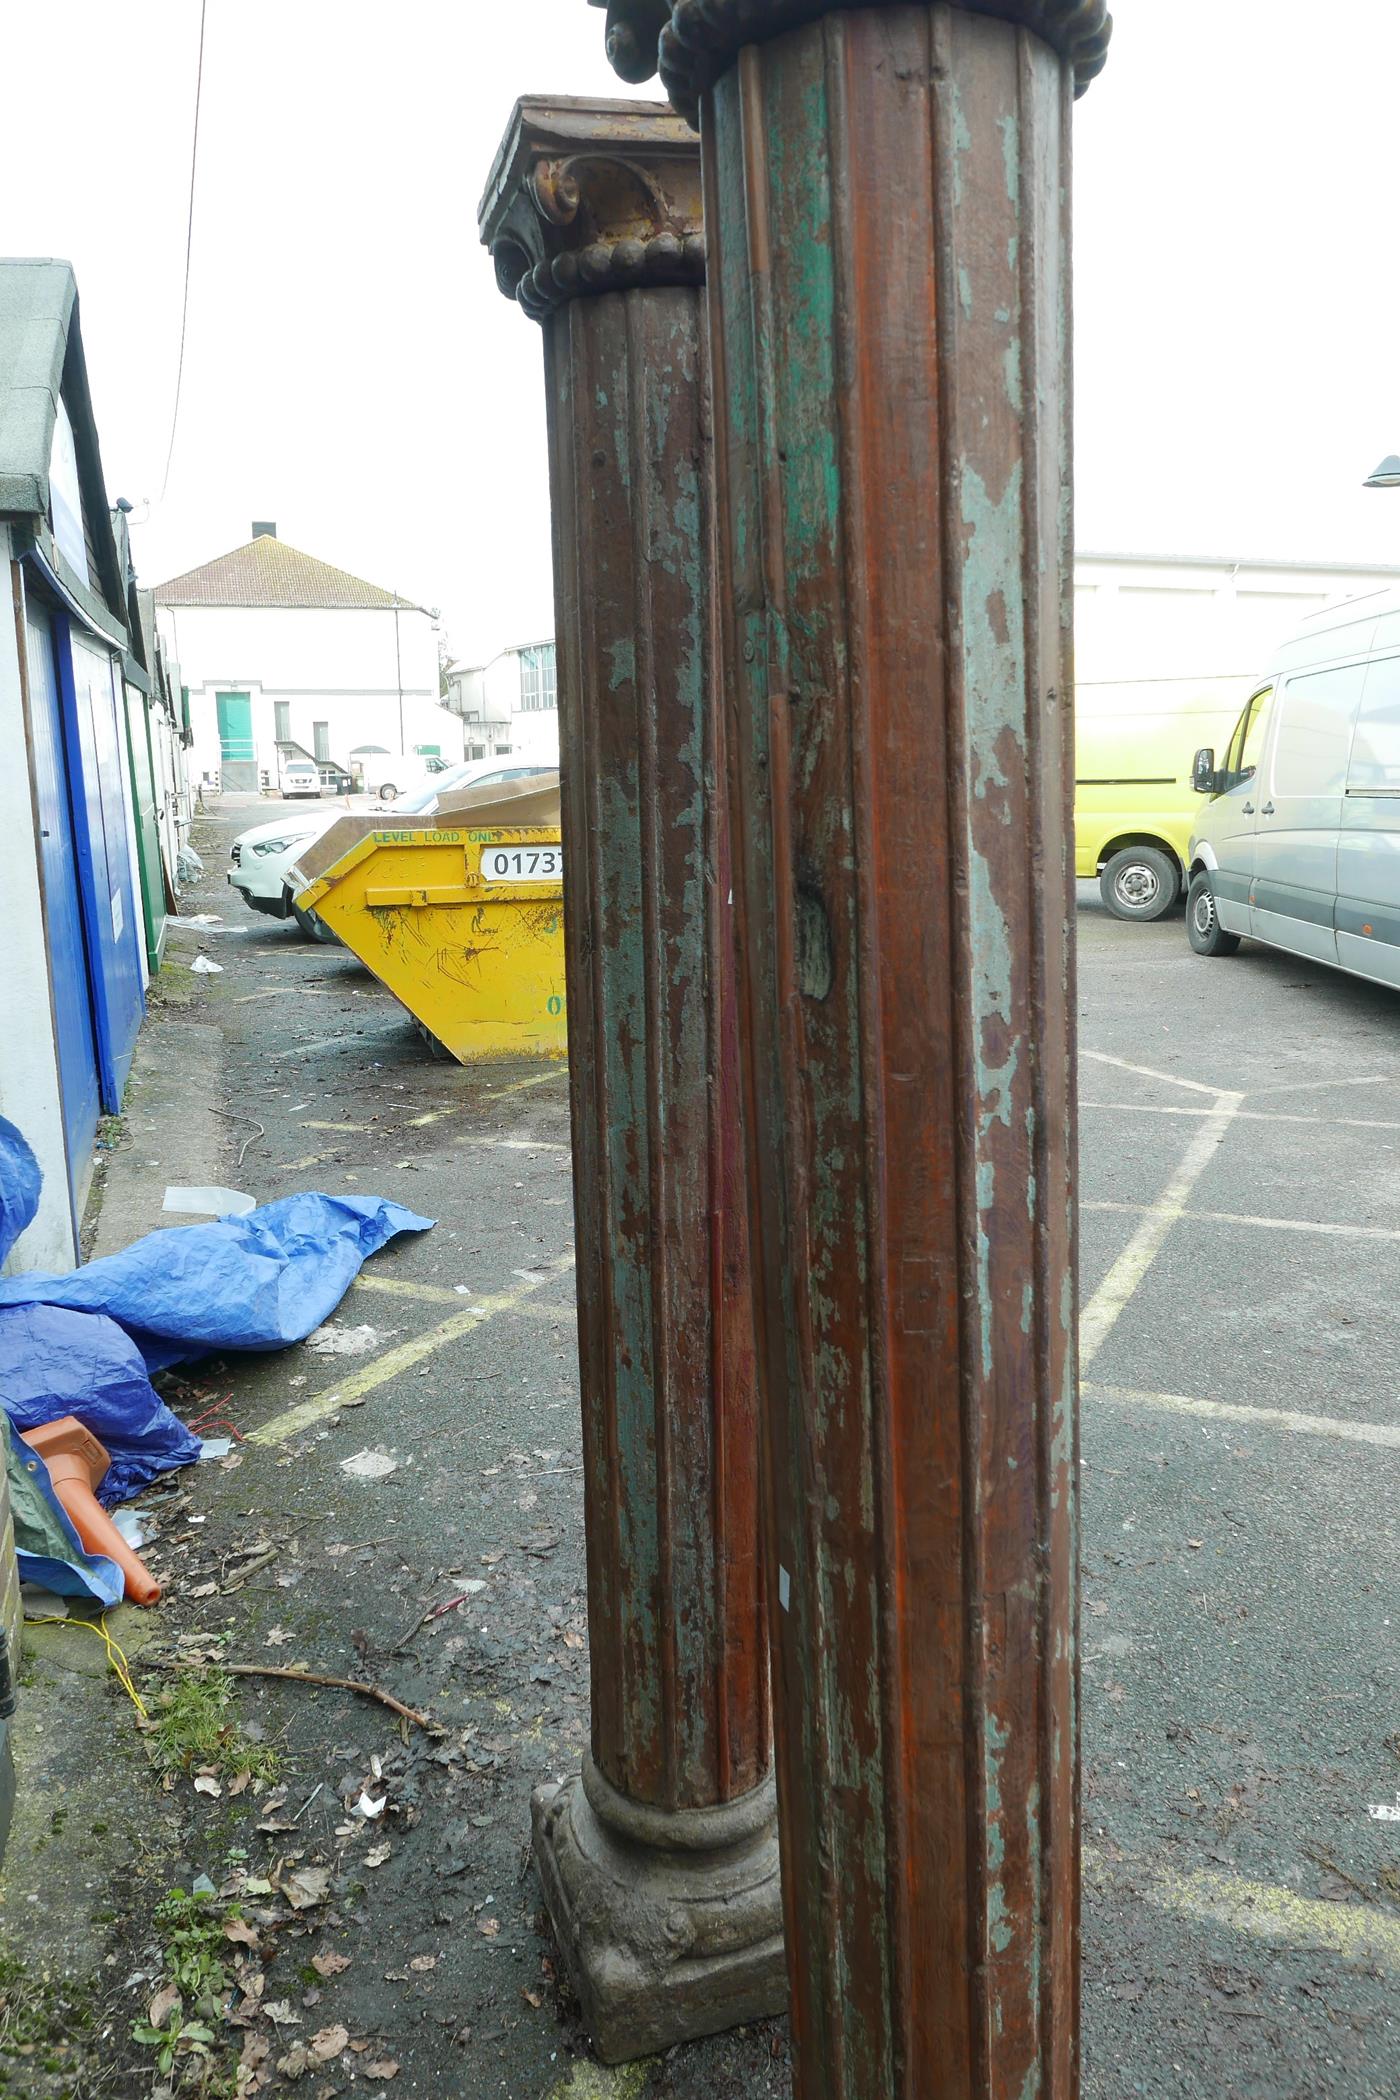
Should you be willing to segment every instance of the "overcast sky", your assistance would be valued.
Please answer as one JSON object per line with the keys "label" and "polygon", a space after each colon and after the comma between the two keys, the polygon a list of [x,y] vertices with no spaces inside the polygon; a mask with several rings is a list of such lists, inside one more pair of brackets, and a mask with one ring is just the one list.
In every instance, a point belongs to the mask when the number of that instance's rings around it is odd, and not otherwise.
{"label": "overcast sky", "polygon": [[[455,656],[476,660],[553,628],[539,331],[499,294],[476,235],[476,203],[515,97],[522,92],[625,93],[603,60],[601,10],[562,0],[209,0],[183,401],[168,486],[162,494],[176,372],[200,0],[77,0],[41,7],[4,6],[6,177],[0,248],[69,257],[78,269],[84,332],[109,488],[137,503],[135,546],[143,581],[152,584],[240,543],[263,516],[294,544],[442,610]],[[1362,491],[1363,476],[1400,442],[1396,149],[1384,98],[1400,70],[1400,7],[1380,0],[1121,0],[1111,63],[1077,111],[1078,540],[1085,549],[1400,562],[1400,495]]]}

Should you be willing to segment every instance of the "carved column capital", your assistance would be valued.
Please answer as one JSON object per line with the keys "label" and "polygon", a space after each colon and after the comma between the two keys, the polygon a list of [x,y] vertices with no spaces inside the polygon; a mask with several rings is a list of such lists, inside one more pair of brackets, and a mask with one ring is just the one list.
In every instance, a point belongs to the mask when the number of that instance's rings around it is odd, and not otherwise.
{"label": "carved column capital", "polygon": [[[746,44],[759,43],[809,23],[839,7],[850,9],[889,4],[889,0],[591,0],[592,5],[607,6],[607,55],[622,78],[636,83],[658,70],[674,107],[692,122],[696,120],[700,98]],[[1074,66],[1077,91],[1081,94],[1105,64],[1112,24],[1106,0],[951,0],[966,11],[998,17],[1036,32]]]}
{"label": "carved column capital", "polygon": [[636,287],[703,284],[705,266],[699,149],[686,121],[664,104],[529,97],[518,104],[479,209],[481,240],[491,251],[499,287],[537,321],[570,299]]}

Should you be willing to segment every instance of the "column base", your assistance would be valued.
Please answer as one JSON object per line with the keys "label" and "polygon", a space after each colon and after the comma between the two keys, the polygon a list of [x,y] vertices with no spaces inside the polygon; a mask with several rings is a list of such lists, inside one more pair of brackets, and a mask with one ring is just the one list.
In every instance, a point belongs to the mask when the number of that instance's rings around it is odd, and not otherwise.
{"label": "column base", "polygon": [[589,1757],[577,1778],[537,1789],[532,1798],[534,1852],[544,1895],[596,2052],[605,2063],[620,2063],[786,2010],[787,2001],[775,1787],[772,1779],[739,1800],[712,1808],[665,1811],[631,1803],[606,1781]]}

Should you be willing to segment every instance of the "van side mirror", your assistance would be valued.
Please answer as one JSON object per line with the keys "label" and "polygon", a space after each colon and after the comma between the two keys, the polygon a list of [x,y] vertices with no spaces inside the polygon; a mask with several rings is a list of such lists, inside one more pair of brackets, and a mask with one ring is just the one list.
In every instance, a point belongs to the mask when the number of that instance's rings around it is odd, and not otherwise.
{"label": "van side mirror", "polygon": [[1202,794],[1214,794],[1217,790],[1217,777],[1215,767],[1215,755],[1212,747],[1203,747],[1195,753],[1192,772],[1192,785],[1196,792]]}

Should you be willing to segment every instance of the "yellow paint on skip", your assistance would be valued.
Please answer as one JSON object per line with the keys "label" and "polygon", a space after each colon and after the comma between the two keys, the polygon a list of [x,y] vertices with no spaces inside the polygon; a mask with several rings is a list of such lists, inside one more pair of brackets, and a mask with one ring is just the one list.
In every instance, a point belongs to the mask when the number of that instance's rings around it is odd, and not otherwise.
{"label": "yellow paint on skip", "polygon": [[336,1412],[339,1408],[367,1395],[446,1345],[461,1338],[497,1315],[513,1311],[526,1299],[574,1266],[572,1249],[528,1281],[521,1282],[515,1289],[482,1297],[446,1321],[389,1351],[330,1391],[315,1396],[277,1416],[249,1434],[248,1442],[261,1445],[280,1445]]}
{"label": "yellow paint on skip", "polygon": [[1143,1883],[1143,1893],[1155,1907],[1175,1914],[1222,1925],[1255,1938],[1311,1951],[1322,1947],[1352,1962],[1381,1966],[1400,1977],[1400,1917],[1369,1906],[1333,1903],[1299,1895],[1291,1890],[1209,1870],[1181,1873],[1165,1869],[1153,1872]]}
{"label": "yellow paint on skip", "polygon": [[1211,1161],[1246,1097],[1240,1092],[1221,1092],[1188,1146],[1177,1169],[1156,1205],[1143,1218],[1082,1314],[1080,1326],[1080,1364],[1087,1369],[1156,1258],[1173,1224],[1184,1214],[1191,1191]]}

